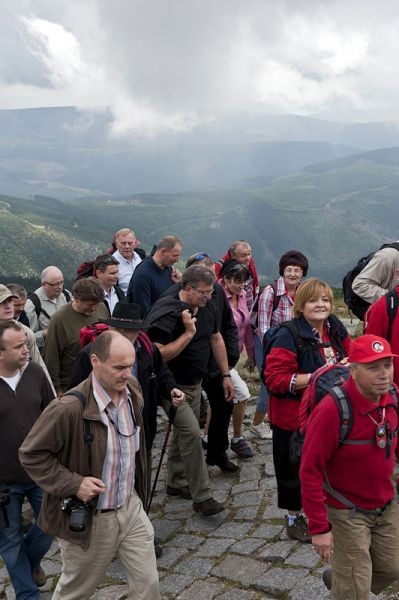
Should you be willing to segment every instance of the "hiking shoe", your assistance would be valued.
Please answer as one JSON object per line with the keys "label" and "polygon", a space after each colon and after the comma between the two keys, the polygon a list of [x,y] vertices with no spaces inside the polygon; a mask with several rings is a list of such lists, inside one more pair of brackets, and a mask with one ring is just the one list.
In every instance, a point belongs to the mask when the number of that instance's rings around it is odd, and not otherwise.
{"label": "hiking shoe", "polygon": [[156,536],[154,536],[154,547],[156,559],[160,558],[162,556],[163,550],[160,538]]}
{"label": "hiking shoe", "polygon": [[41,587],[45,585],[47,581],[47,577],[43,569],[39,566],[38,568],[32,571],[32,578],[38,587]]}
{"label": "hiking shoe", "polygon": [[286,530],[287,534],[291,539],[295,539],[301,542],[306,543],[311,543],[311,536],[308,529],[308,525],[306,520],[303,515],[297,515],[295,522],[291,525],[288,524],[288,518],[286,515]]}
{"label": "hiking shoe", "polygon": [[326,588],[329,590],[333,589],[332,588],[332,572],[331,568],[327,568],[323,571],[322,576],[322,578]]}
{"label": "hiking shoe", "polygon": [[211,466],[217,466],[224,472],[231,472],[231,473],[235,472],[239,470],[239,466],[232,462],[227,459],[227,457],[223,457],[219,459],[214,461],[213,461],[207,458],[206,463]]}
{"label": "hiking shoe", "polygon": [[262,439],[272,439],[272,432],[270,428],[269,424],[265,423],[266,422],[262,422],[258,425],[254,425],[252,422],[249,427],[249,430],[258,437]]}
{"label": "hiking shoe", "polygon": [[193,502],[193,508],[195,512],[199,512],[206,516],[210,516],[218,513],[224,511],[224,505],[218,502],[212,497],[202,502]]}
{"label": "hiking shoe", "polygon": [[253,457],[253,451],[244,439],[245,438],[240,438],[239,440],[235,442],[231,439],[231,444],[230,446],[232,451],[240,458],[244,459],[248,459]]}
{"label": "hiking shoe", "polygon": [[166,491],[168,496],[179,496],[185,499],[192,499],[191,493],[189,487],[190,486],[184,486],[180,488],[174,488],[168,485]]}

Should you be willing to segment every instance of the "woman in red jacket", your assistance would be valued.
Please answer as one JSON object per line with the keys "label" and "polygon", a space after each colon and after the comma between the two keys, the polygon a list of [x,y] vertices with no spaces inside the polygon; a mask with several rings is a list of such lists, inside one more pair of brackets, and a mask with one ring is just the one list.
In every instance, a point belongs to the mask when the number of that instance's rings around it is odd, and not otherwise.
{"label": "woman in red jacket", "polygon": [[310,378],[310,374],[321,366],[338,362],[347,356],[351,342],[349,335],[344,326],[338,318],[330,314],[333,301],[333,292],[328,284],[318,279],[313,278],[304,282],[297,291],[294,303],[294,318],[290,322],[293,331],[282,324],[275,335],[270,352],[267,355],[265,374],[266,383],[270,393],[269,416],[273,431],[273,457],[277,482],[278,496],[278,507],[288,511],[286,526],[288,537],[305,542],[311,541],[306,520],[301,513],[302,506],[299,476],[299,465],[292,466],[289,459],[290,440],[293,433],[298,427],[298,418],[299,402]]}

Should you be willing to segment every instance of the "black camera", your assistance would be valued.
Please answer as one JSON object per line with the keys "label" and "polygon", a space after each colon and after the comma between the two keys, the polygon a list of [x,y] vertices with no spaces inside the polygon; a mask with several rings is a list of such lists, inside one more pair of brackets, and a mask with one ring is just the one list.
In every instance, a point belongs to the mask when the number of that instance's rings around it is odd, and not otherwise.
{"label": "black camera", "polygon": [[72,497],[68,497],[62,500],[60,504],[62,509],[69,517],[69,530],[77,532],[81,532],[85,531],[89,518],[89,516],[94,507],[93,502],[83,502],[74,496]]}
{"label": "black camera", "polygon": [[4,484],[0,483],[0,509],[2,512],[4,521],[7,528],[9,527],[9,522],[8,517],[7,510],[6,506],[10,504],[10,492],[9,490]]}

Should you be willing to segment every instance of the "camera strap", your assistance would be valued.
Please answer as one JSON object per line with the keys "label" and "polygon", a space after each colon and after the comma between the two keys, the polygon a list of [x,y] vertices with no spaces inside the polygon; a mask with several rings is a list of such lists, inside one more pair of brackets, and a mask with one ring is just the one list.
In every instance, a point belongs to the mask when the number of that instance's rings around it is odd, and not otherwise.
{"label": "camera strap", "polygon": [[[90,420],[83,418],[84,436],[84,443],[88,446],[89,462],[89,473],[91,473],[91,457],[90,446],[93,441],[93,435],[91,431],[91,425]],[[82,407],[82,414],[86,404],[86,399],[84,395],[80,392],[76,390],[70,391],[64,395],[75,396],[80,400]]]}

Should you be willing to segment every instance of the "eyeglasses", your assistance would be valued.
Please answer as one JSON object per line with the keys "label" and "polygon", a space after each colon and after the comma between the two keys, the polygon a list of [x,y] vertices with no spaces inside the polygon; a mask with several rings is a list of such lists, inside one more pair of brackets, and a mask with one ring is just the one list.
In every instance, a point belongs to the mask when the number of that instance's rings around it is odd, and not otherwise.
{"label": "eyeglasses", "polygon": [[64,281],[62,280],[54,283],[52,283],[44,281],[43,283],[48,285],[52,287],[57,287],[62,286],[64,285]]}
{"label": "eyeglasses", "polygon": [[205,298],[206,298],[210,299],[214,293],[215,291],[214,289],[210,290],[201,290],[197,288],[193,287],[193,289],[194,289],[198,292]]}
{"label": "eyeglasses", "polygon": [[284,274],[288,275],[292,274],[297,275],[302,275],[303,271],[300,267],[286,267],[284,270]]}

